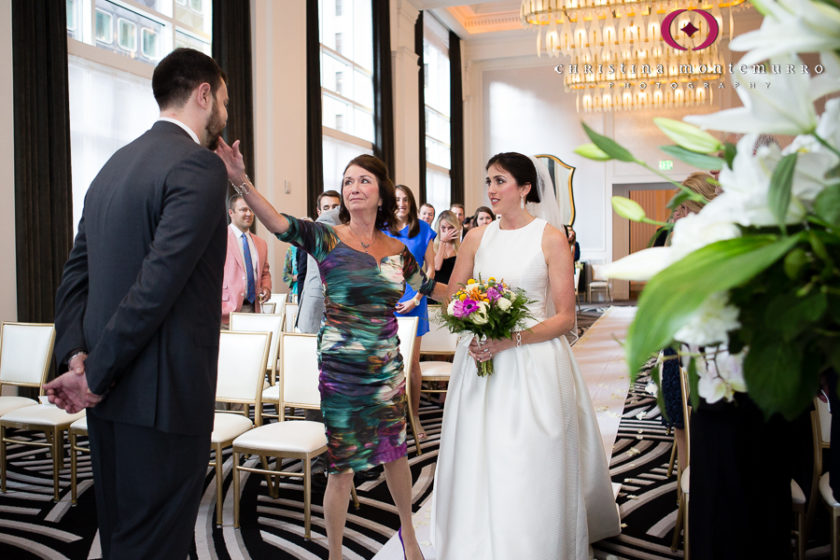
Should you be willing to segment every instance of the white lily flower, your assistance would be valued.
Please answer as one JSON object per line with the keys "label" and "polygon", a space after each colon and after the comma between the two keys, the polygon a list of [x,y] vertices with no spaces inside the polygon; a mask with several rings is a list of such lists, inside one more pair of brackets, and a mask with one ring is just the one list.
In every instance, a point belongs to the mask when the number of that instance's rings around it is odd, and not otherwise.
{"label": "white lily flower", "polygon": [[[702,128],[741,133],[760,133],[794,135],[808,133],[814,130],[817,124],[817,116],[813,102],[813,93],[809,76],[801,72],[776,74],[771,73],[759,75],[740,73],[740,65],[736,65],[732,74],[732,82],[741,84],[735,88],[743,106],[705,115],[691,115],[683,119]],[[773,64],[802,64],[797,56],[774,59]]]}
{"label": "white lily flower", "polygon": [[606,278],[639,281],[647,281],[674,262],[672,247],[651,247],[631,254],[616,261],[603,265],[601,272]]}
{"label": "white lily flower", "polygon": [[709,296],[686,324],[674,335],[675,339],[691,345],[704,346],[720,343],[728,344],[728,332],[736,329],[741,326],[738,320],[739,309],[729,304],[728,292],[724,291],[715,293]]}
{"label": "white lily flower", "polygon": [[817,99],[840,90],[840,54],[833,51],[824,51],[820,53],[821,63],[825,70],[818,76],[811,80],[812,88],[812,99]]}
{"label": "white lily flower", "polygon": [[779,0],[761,4],[767,11],[760,29],[737,36],[728,44],[731,51],[749,51],[739,63],[752,65],[784,53],[791,53],[831,51],[840,48],[840,10],[823,2],[804,0]]}
{"label": "white lily flower", "polygon": [[[704,207],[701,213],[714,213],[719,220],[731,220],[735,223],[745,226],[771,226],[777,223],[768,203],[768,196],[771,176],[782,156],[778,146],[774,145],[760,147],[754,156],[752,151],[757,135],[747,135],[738,142],[737,152],[731,168],[724,166],[718,179],[724,192]],[[808,184],[797,186],[798,181],[807,179],[807,174],[813,172],[798,164],[794,176],[794,189],[791,202],[785,220],[788,224],[801,222],[805,214],[804,201],[797,195],[812,189]]]}
{"label": "white lily flower", "polygon": [[740,237],[741,232],[731,214],[713,211],[707,211],[705,206],[698,214],[690,214],[682,218],[675,223],[671,244],[673,261],[678,260],[700,248],[718,241]]}
{"label": "white lily flower", "polygon": [[[698,376],[698,395],[710,404],[724,399],[731,402],[736,392],[746,392],[747,388],[743,375],[743,360],[745,356],[745,351],[732,356],[724,347],[717,351],[715,355],[706,359],[700,358],[695,359]],[[698,352],[698,347],[693,347],[691,351]]]}

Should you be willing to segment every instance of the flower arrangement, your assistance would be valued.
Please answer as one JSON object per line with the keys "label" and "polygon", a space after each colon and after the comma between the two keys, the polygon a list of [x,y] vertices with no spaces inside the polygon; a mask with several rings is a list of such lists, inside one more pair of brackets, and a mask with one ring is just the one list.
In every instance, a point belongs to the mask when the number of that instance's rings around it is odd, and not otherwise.
{"label": "flower arrangement", "polygon": [[[761,28],[732,39],[730,50],[748,51],[739,64],[764,64],[768,86],[736,89],[744,106],[707,115],[686,117],[684,122],[659,118],[654,122],[676,145],[661,148],[673,156],[704,170],[720,170],[718,182],[722,193],[710,202],[675,182],[680,191],[668,206],[674,208],[689,198],[705,204],[699,213],[682,218],[673,227],[671,246],[646,249],[611,264],[605,273],[616,279],[649,280],[639,299],[637,315],[627,334],[626,351],[630,371],[637,372],[651,354],[666,346],[682,348],[694,399],[699,395],[708,402],[733,399],[735,392],[746,392],[767,416],[778,412],[791,419],[807,408],[818,389],[820,373],[840,369],[840,98],[826,100],[822,116],[817,113],[815,100],[840,91],[840,8],[836,3],[817,0],[752,1],[764,17]],[[650,168],[617,143],[584,127],[592,143],[579,147],[576,153],[592,159],[632,162]],[[803,73],[775,73],[774,66],[800,65],[799,52],[819,52],[822,71],[816,78]],[[635,202],[615,197],[612,204],[618,214],[632,220],[654,223]],[[786,148],[756,143],[761,134],[791,134],[796,138]],[[702,128],[745,134],[736,145],[720,142]]]}
{"label": "flower arrangement", "polygon": [[[531,316],[527,306],[529,301],[522,289],[512,289],[504,282],[491,277],[484,283],[479,276],[479,281],[471,279],[455,293],[441,316],[442,322],[454,333],[470,333],[483,339],[490,338],[496,339],[511,338],[514,332],[522,327],[525,319]],[[478,375],[483,377],[493,373],[493,360],[476,363]]]}

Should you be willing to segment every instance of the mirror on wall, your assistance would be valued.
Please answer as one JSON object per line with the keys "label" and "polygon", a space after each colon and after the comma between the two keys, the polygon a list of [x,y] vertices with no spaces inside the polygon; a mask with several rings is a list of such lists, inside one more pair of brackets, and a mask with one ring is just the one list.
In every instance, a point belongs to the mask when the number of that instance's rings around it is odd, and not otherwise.
{"label": "mirror on wall", "polygon": [[534,156],[540,159],[547,167],[553,183],[556,197],[565,224],[570,225],[574,224],[576,214],[573,189],[573,177],[576,168],[564,162],[556,156],[548,154],[538,154]]}

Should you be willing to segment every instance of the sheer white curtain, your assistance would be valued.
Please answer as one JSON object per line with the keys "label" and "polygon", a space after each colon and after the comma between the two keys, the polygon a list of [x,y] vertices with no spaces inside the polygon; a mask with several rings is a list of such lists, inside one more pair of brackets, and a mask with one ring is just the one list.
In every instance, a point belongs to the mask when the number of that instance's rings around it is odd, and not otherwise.
{"label": "sheer white curtain", "polygon": [[150,80],[94,61],[70,55],[68,59],[68,72],[69,84],[74,236],[81,215],[85,193],[96,174],[113,153],[151,127],[160,114],[153,96]]}

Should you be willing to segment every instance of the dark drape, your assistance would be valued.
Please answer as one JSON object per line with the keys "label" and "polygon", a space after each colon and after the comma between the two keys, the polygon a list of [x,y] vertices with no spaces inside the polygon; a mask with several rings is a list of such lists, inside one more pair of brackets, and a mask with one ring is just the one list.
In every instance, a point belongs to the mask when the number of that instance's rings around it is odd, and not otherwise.
{"label": "dark drape", "polygon": [[418,108],[419,127],[418,150],[420,175],[419,180],[419,194],[421,203],[427,201],[426,184],[426,152],[425,137],[426,133],[425,110],[425,79],[424,46],[424,12],[420,10],[415,26],[415,52],[418,58]]}
{"label": "dark drape", "polygon": [[393,100],[391,54],[390,27],[390,9],[388,0],[372,0],[373,25],[374,125],[375,132],[374,151],[375,155],[384,161],[393,179],[395,170],[394,165],[395,158]]}
{"label": "dark drape", "polygon": [[317,198],[324,189],[323,162],[322,105],[320,74],[320,46],[318,12],[318,0],[307,0],[306,45],[307,73],[306,77],[307,99],[306,110],[307,122],[307,205],[311,216],[316,216]]}
{"label": "dark drape", "polygon": [[228,0],[213,0],[212,11],[213,38],[212,43],[212,55],[227,75],[227,84],[229,96],[228,119],[224,137],[229,142],[239,139],[246,169],[254,181],[254,142],[252,68],[250,2],[232,2]]}
{"label": "dark drape", "polygon": [[450,178],[451,182],[451,201],[464,201],[464,146],[462,88],[461,55],[460,39],[454,32],[449,31],[449,40],[450,84],[451,105],[450,110],[451,158]]}
{"label": "dark drape", "polygon": [[52,0],[12,0],[12,17],[14,104],[15,222],[18,320],[29,322],[52,322],[54,318],[54,301],[62,270],[72,244],[72,193],[67,56],[66,3]]}

